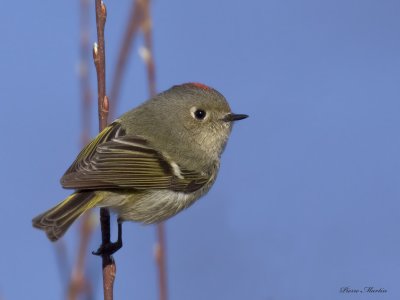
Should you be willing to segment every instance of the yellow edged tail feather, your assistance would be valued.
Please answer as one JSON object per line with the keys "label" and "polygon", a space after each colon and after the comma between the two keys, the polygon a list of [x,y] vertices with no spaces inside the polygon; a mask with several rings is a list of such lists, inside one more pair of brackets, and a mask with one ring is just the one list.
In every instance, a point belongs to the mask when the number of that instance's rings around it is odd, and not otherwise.
{"label": "yellow edged tail feather", "polygon": [[93,191],[80,191],[72,194],[56,206],[34,218],[32,221],[33,226],[46,232],[46,234],[51,241],[55,241],[62,237],[73,222],[83,213],[96,205],[101,198]]}

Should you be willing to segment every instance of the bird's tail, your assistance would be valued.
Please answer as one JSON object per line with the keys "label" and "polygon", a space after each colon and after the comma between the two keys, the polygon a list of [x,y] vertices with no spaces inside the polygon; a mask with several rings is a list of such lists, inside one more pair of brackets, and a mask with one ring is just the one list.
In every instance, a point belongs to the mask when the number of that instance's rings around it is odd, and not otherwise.
{"label": "bird's tail", "polygon": [[67,230],[72,223],[83,213],[97,204],[101,198],[98,194],[92,191],[83,191],[81,192],[77,192],[71,195],[54,207],[47,211],[35,217],[32,221],[33,226],[46,232],[47,237],[52,241],[58,240]]}

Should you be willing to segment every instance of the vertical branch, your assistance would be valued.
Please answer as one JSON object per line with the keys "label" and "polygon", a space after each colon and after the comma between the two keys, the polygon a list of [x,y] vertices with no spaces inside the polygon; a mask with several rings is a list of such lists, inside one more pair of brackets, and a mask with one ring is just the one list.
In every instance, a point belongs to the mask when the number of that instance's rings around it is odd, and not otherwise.
{"label": "vertical branch", "polygon": [[133,42],[135,39],[140,28],[142,21],[142,12],[143,2],[148,0],[134,0],[130,14],[130,15],[122,41],[118,56],[114,73],[112,79],[110,96],[113,101],[113,105],[111,109],[110,114],[113,118],[115,115],[115,111],[117,104],[122,83],[122,80],[129,55],[133,46]]}
{"label": "vertical branch", "polygon": [[[82,128],[81,143],[83,148],[89,141],[90,131],[90,115],[92,98],[90,85],[89,74],[90,49],[89,36],[89,22],[90,8],[88,0],[80,0],[80,47],[79,78],[82,109],[81,117],[82,115]],[[90,211],[89,213],[84,214],[80,223],[80,236],[76,263],[73,268],[69,283],[67,299],[72,300],[76,300],[82,294],[87,294],[87,299],[93,299],[91,284],[85,275],[85,266],[89,243],[94,228],[93,215]]]}
{"label": "vertical branch", "polygon": [[151,97],[155,96],[157,92],[156,88],[155,64],[153,55],[152,30],[152,21],[150,13],[150,0],[145,0],[143,8],[143,20],[141,24],[141,28],[143,32],[144,36],[145,52],[142,51],[142,57],[146,65],[149,91]]}
{"label": "vertical branch", "polygon": [[108,99],[106,95],[105,60],[105,52],[104,29],[107,15],[106,8],[105,4],[100,0],[95,0],[96,16],[96,22],[98,43],[95,43],[93,51],[94,62],[96,67],[97,78],[98,88],[98,105],[99,127],[99,131],[102,131],[106,127],[107,123],[108,114],[109,106]]}
{"label": "vertical branch", "polygon": [[[105,61],[105,51],[104,30],[107,14],[105,4],[100,0],[96,0],[95,3],[96,17],[97,37],[98,43],[95,43],[93,53],[94,61],[96,68],[98,87],[98,105],[99,127],[100,131],[106,128],[109,109],[109,104],[108,97],[106,96]],[[111,255],[107,254],[103,254],[102,257],[103,279],[103,285],[104,299],[109,300],[113,299],[113,287],[116,271],[116,265]],[[100,208],[100,217],[102,237],[102,245],[110,244],[110,215],[109,210],[105,208]]]}
{"label": "vertical branch", "polygon": [[158,269],[159,295],[159,300],[167,300],[168,291],[167,286],[167,282],[166,259],[166,251],[165,232],[164,223],[156,224],[157,230],[157,239],[158,241],[155,248],[155,258],[157,265]]}
{"label": "vertical branch", "polygon": [[[115,262],[112,255],[104,254],[102,257],[103,279],[103,292],[105,300],[113,300],[113,286],[115,278],[116,272],[116,267]],[[105,208],[100,208],[100,217],[102,237],[102,245],[110,244],[110,215],[109,210]]]}
{"label": "vertical branch", "polygon": [[[145,0],[143,8],[143,21],[141,26],[144,36],[144,42],[145,44],[141,51],[141,55],[146,65],[148,82],[149,93],[151,97],[156,96],[156,84],[155,65],[153,53],[152,32],[152,21],[150,13],[150,0]],[[155,255],[158,271],[159,293],[159,300],[166,300],[168,295],[167,286],[166,256],[166,243],[164,223],[157,224],[157,241]]]}

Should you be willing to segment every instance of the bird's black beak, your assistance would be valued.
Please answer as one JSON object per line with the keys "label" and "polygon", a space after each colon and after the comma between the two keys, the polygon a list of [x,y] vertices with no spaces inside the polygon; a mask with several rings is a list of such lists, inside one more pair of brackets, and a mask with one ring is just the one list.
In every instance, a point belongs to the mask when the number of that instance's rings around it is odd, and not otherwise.
{"label": "bird's black beak", "polygon": [[226,115],[222,120],[226,122],[229,122],[236,121],[244,119],[248,117],[248,115],[244,114],[238,114],[230,113]]}

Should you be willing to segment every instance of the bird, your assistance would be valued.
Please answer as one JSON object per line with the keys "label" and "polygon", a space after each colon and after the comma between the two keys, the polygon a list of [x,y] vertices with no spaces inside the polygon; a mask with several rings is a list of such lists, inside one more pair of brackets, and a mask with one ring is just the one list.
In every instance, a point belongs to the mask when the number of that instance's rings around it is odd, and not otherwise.
{"label": "bird", "polygon": [[105,128],[89,143],[81,151],[61,179],[62,188],[75,190],[72,194],[54,207],[35,217],[32,221],[33,226],[44,231],[51,241],[55,241],[62,237],[69,227],[81,215],[93,207],[107,207],[118,215],[119,246],[123,246],[120,240],[121,223],[125,221],[132,221],[148,224],[159,223],[170,218],[191,205],[210,190],[216,179],[220,165],[220,158],[224,150],[234,122],[249,117],[244,114],[233,114],[224,96],[215,89],[204,84],[193,82],[189,82],[171,87],[124,114]]}

